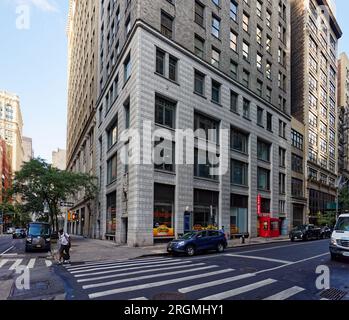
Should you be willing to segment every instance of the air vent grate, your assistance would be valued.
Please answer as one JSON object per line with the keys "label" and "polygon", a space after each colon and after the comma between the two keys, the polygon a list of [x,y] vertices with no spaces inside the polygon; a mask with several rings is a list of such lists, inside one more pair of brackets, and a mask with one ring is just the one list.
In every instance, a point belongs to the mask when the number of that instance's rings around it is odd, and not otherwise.
{"label": "air vent grate", "polygon": [[321,297],[330,300],[340,300],[344,297],[345,297],[347,293],[348,292],[344,291],[334,288],[329,288],[331,289],[327,289],[321,292],[320,295]]}

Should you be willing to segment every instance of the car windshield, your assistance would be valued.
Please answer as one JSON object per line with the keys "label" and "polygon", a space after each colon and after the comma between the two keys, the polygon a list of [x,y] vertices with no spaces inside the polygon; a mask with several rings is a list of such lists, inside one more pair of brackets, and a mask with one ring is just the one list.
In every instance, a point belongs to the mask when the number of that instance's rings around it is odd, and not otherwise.
{"label": "car windshield", "polygon": [[349,231],[349,217],[341,217],[343,218],[339,218],[335,227],[335,231]]}
{"label": "car windshield", "polygon": [[29,230],[28,234],[32,236],[49,236],[50,234],[50,229],[48,225],[42,225],[38,224],[36,225],[31,225],[29,226]]}
{"label": "car windshield", "polygon": [[185,234],[179,239],[183,239],[186,240],[191,238],[197,234],[196,232],[190,232]]}
{"label": "car windshield", "polygon": [[303,225],[299,226],[298,226],[293,229],[296,231],[304,230],[305,228],[305,226]]}

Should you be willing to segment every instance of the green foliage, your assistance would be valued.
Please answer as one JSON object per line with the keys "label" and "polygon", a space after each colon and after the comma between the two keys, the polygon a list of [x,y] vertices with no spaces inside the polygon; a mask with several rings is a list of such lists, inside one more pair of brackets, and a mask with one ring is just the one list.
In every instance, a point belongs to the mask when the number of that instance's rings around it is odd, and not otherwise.
{"label": "green foliage", "polygon": [[339,201],[340,207],[342,211],[346,211],[349,210],[349,189],[347,188],[342,188],[339,194]]}
{"label": "green foliage", "polygon": [[[60,201],[67,201],[68,198],[80,191],[84,191],[86,201],[92,199],[96,196],[97,190],[96,183],[96,178],[86,174],[63,171],[55,168],[40,158],[36,158],[24,164],[21,170],[15,174],[12,195],[20,196],[23,201],[21,208],[21,212],[28,212],[41,213],[41,218],[45,220],[49,218],[55,230],[58,228],[58,223],[59,205]],[[44,208],[44,203],[47,203],[49,208],[49,216],[43,214]]]}
{"label": "green foliage", "polygon": [[317,222],[319,226],[334,226],[336,222],[336,212],[334,211],[328,211],[322,214],[319,212],[317,215]]}

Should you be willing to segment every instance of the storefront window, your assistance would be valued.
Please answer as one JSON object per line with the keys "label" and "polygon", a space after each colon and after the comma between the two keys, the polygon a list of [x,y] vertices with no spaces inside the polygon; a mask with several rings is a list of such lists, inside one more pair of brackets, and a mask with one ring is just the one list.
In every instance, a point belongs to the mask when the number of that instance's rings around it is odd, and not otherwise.
{"label": "storefront window", "polygon": [[106,222],[107,224],[106,229],[106,233],[109,234],[115,235],[116,229],[116,192],[114,192],[107,195],[107,213]]}
{"label": "storefront window", "polygon": [[231,200],[230,223],[230,229],[231,235],[240,235],[248,233],[248,198],[249,197],[240,195],[232,194],[231,196]]}
{"label": "storefront window", "polygon": [[209,191],[203,190],[194,190],[194,201],[193,224],[193,230],[216,229],[218,229],[218,192]]}
{"label": "storefront window", "polygon": [[169,237],[174,237],[174,195],[175,187],[168,185],[154,184],[154,207],[153,230],[153,234],[154,238]]}

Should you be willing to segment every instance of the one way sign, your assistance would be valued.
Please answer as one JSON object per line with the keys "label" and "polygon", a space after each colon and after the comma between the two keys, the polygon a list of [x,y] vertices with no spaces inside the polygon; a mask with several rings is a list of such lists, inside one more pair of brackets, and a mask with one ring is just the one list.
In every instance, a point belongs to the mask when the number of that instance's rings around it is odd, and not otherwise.
{"label": "one way sign", "polygon": [[70,202],[67,202],[61,201],[60,204],[61,207],[69,207],[67,208],[73,207],[74,203]]}

